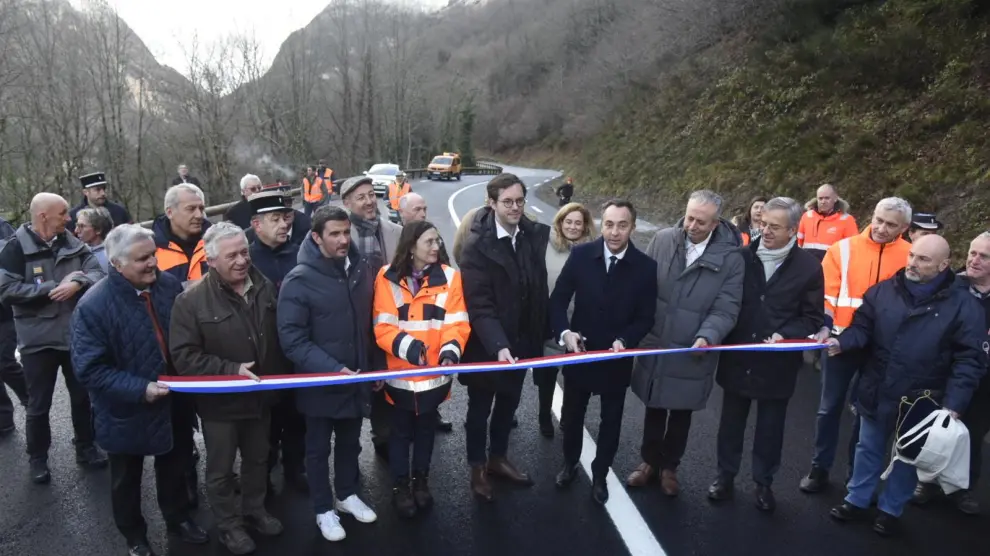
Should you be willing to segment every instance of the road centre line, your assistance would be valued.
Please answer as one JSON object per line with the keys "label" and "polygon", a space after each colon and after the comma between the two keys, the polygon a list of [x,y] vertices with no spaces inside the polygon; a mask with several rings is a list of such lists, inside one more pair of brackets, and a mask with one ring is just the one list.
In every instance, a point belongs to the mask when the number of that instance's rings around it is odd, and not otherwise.
{"label": "road centre line", "polygon": [[[605,505],[605,509],[628,550],[631,556],[667,556],[665,552],[629,496],[623,484],[610,467],[606,480],[610,497]],[[579,462],[588,478],[592,476],[591,464],[595,457],[597,446],[586,427],[583,427],[584,442]],[[467,185],[454,192],[448,199],[448,207],[455,230],[460,224],[461,220],[454,208],[454,201],[462,192],[487,182],[479,182]],[[552,406],[552,413],[559,423],[562,410],[563,392],[559,384],[555,384]]]}

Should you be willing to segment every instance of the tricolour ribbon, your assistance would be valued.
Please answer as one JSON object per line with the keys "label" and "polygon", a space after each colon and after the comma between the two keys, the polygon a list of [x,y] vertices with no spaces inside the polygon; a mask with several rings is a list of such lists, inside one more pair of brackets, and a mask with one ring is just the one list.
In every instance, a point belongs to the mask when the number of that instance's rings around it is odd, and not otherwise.
{"label": "tricolour ribbon", "polygon": [[333,373],[311,374],[265,375],[258,382],[246,377],[225,375],[201,376],[161,376],[158,382],[167,385],[172,391],[202,394],[232,393],[328,386],[430,375],[431,376],[498,371],[525,370],[536,368],[564,366],[591,363],[631,357],[663,355],[692,352],[723,351],[750,351],[783,352],[816,350],[826,348],[826,344],[811,341],[799,340],[770,343],[728,345],[699,348],[630,349],[617,352],[609,351],[582,352],[520,360],[514,363],[500,362],[475,363],[430,367],[418,367],[409,369],[361,372],[356,374]]}

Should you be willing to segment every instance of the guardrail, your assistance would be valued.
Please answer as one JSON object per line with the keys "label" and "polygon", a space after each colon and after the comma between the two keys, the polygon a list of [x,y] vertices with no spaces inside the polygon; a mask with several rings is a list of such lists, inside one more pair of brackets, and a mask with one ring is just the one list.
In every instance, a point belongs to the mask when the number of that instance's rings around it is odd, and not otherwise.
{"label": "guardrail", "polygon": [[[461,173],[463,175],[496,175],[502,173],[502,167],[494,164],[479,162],[479,165],[474,167],[463,167]],[[403,171],[409,178],[417,178],[425,176],[428,171],[426,168],[418,168],[414,169],[404,169]]]}

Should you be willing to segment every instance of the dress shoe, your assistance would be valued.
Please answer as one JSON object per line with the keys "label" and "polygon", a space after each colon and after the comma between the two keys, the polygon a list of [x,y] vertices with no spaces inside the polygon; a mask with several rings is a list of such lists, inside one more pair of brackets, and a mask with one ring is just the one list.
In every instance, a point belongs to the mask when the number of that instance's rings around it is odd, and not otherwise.
{"label": "dress shoe", "polygon": [[806,493],[812,494],[820,492],[826,488],[828,484],[828,471],[822,468],[812,466],[808,475],[801,479],[799,486],[800,490]]}
{"label": "dress shoe", "polygon": [[86,446],[77,447],[76,452],[76,463],[91,469],[101,469],[107,467],[108,463],[108,459],[106,455],[94,445],[91,444]]}
{"label": "dress shoe", "polygon": [[607,485],[605,477],[594,477],[592,484],[592,499],[598,504],[604,506],[608,500],[609,496]]}
{"label": "dress shoe", "polygon": [[414,472],[412,482],[412,492],[416,507],[422,510],[428,510],[433,507],[434,500],[429,489],[428,480],[428,474],[422,473]]}
{"label": "dress shoe", "polygon": [[267,513],[262,514],[245,516],[245,521],[246,525],[260,534],[266,536],[276,536],[282,533],[284,529],[282,524],[277,518]]}
{"label": "dress shoe", "polygon": [[409,519],[415,517],[417,510],[417,506],[411,488],[409,478],[401,478],[393,485],[393,493],[392,502],[397,514],[402,518]]}
{"label": "dress shoe", "polygon": [[128,556],[156,556],[147,543],[143,542],[138,544],[133,545],[128,548]]}
{"label": "dress shoe", "polygon": [[835,520],[841,522],[847,522],[863,520],[869,516],[869,510],[861,508],[844,501],[842,504],[831,509],[829,515]]}
{"label": "dress shoe", "polygon": [[48,464],[47,459],[34,459],[29,462],[30,476],[32,482],[36,484],[47,484],[51,481],[51,476]]}
{"label": "dress shoe", "polygon": [[707,495],[710,501],[725,501],[731,499],[734,494],[734,483],[732,479],[725,477],[719,476],[709,487]]}
{"label": "dress shoe", "polygon": [[256,550],[256,544],[246,532],[243,528],[237,528],[219,532],[219,541],[232,553],[236,555],[243,555],[251,553]]}
{"label": "dress shoe", "polygon": [[471,486],[473,493],[484,501],[491,502],[493,498],[492,486],[489,480],[487,470],[485,465],[474,465],[471,469]]}
{"label": "dress shoe", "polygon": [[899,518],[886,513],[881,510],[874,521],[873,530],[879,535],[883,537],[891,537],[899,535],[901,528],[901,524]]}
{"label": "dress shoe", "polygon": [[666,470],[666,469],[661,472],[660,480],[661,484],[661,490],[666,496],[675,497],[679,495],[679,483],[676,470]]}
{"label": "dress shoe", "polygon": [[436,430],[438,431],[447,433],[452,432],[453,428],[452,422],[443,418],[438,411],[437,415]]}
{"label": "dress shoe", "polygon": [[499,476],[521,485],[530,486],[534,484],[529,475],[520,471],[509,461],[504,457],[490,458],[487,464],[488,472],[494,475]]}
{"label": "dress shoe", "polygon": [[657,479],[658,475],[657,470],[647,463],[643,462],[627,477],[627,485],[631,487],[643,487]]}
{"label": "dress shoe", "polygon": [[774,495],[770,486],[764,485],[757,485],[755,492],[755,504],[758,509],[764,512],[773,512],[776,508],[776,503]]}
{"label": "dress shoe", "polygon": [[556,476],[555,483],[558,488],[566,488],[578,477],[579,464],[577,463],[572,464],[566,463]]}
{"label": "dress shoe", "polygon": [[963,490],[953,495],[958,510],[967,515],[971,515],[975,516],[981,513],[979,502],[970,490]]}
{"label": "dress shoe", "polygon": [[543,414],[542,412],[539,417],[539,427],[541,435],[546,438],[553,438],[555,433],[552,418],[549,413]]}
{"label": "dress shoe", "polygon": [[178,523],[167,525],[167,531],[172,534],[177,536],[184,542],[191,544],[204,544],[209,542],[209,534],[191,519],[187,519]]}
{"label": "dress shoe", "polygon": [[920,506],[924,506],[933,500],[941,491],[940,487],[935,483],[927,483],[919,481],[912,496],[911,503]]}

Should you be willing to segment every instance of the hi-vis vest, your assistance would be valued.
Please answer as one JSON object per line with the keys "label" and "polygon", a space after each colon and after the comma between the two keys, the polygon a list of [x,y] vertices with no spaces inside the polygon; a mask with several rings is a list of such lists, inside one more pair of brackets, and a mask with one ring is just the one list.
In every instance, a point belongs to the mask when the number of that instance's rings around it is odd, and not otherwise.
{"label": "hi-vis vest", "polygon": [[911,244],[900,238],[886,244],[878,244],[871,238],[871,226],[867,226],[863,232],[853,237],[844,239],[829,247],[822,262],[825,284],[825,312],[832,317],[835,333],[840,333],[852,323],[854,312],[862,305],[865,292],[876,283],[888,279],[905,267]]}
{"label": "hi-vis vest", "polygon": [[799,223],[797,238],[797,245],[802,248],[824,252],[835,243],[843,239],[857,235],[859,231],[855,220],[853,216],[844,212],[836,211],[825,217],[815,210],[809,208],[804,214]]}
{"label": "hi-vis vest", "polygon": [[305,202],[312,203],[322,201],[323,197],[323,182],[321,178],[317,176],[311,181],[308,176],[303,179],[303,196]]}
{"label": "hi-vis vest", "polygon": [[163,272],[168,272],[183,282],[202,278],[207,268],[204,243],[201,238],[195,247],[191,258],[187,256],[180,246],[174,242],[170,241],[167,247],[157,246],[155,255],[157,259],[158,269]]}
{"label": "hi-vis vest", "polygon": [[399,210],[399,202],[402,197],[411,192],[411,187],[408,181],[403,182],[401,186],[395,181],[394,181],[388,185],[388,196],[391,208],[394,210]]}
{"label": "hi-vis vest", "polygon": [[[414,297],[408,286],[407,279],[400,281],[395,270],[388,266],[383,267],[376,278],[374,298],[374,332],[377,345],[386,352],[387,365],[390,370],[418,367],[420,353],[425,356],[426,366],[437,366],[442,358],[449,358],[455,363],[459,361],[470,334],[470,327],[460,274],[457,270],[445,265],[436,264],[427,269],[422,286]],[[449,396],[452,375],[427,375],[386,381],[386,396],[392,404],[415,411],[418,415],[433,410]]]}

